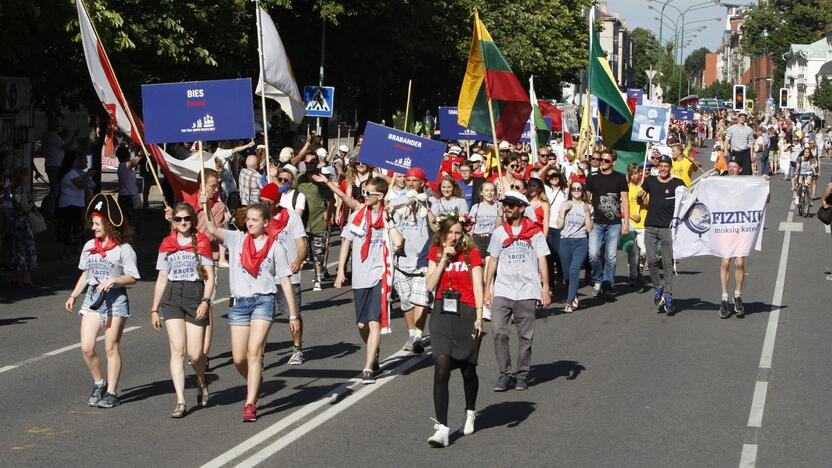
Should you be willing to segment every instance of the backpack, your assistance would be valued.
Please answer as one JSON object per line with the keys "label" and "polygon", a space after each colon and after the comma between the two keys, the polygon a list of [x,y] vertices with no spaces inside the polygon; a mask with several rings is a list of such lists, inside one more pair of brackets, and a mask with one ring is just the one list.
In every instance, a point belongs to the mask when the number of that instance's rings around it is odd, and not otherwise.
{"label": "backpack", "polygon": [[[304,199],[303,213],[301,217],[304,226],[306,228],[309,215],[308,202]],[[295,188],[292,196],[291,209],[295,210],[300,191],[296,188]]]}

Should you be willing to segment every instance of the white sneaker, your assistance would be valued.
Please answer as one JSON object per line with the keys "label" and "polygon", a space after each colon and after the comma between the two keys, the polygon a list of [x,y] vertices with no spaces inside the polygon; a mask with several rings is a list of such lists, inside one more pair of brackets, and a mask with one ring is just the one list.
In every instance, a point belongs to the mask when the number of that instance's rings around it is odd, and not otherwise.
{"label": "white sneaker", "polygon": [[469,435],[475,433],[475,420],[477,416],[476,412],[472,410],[466,410],[466,419],[463,430],[463,435]]}
{"label": "white sneaker", "polygon": [[297,350],[295,351],[294,351],[288,362],[289,365],[301,365],[305,361],[304,356],[302,351],[298,350]]}
{"label": "white sneaker", "polygon": [[428,440],[429,445],[433,447],[447,447],[449,444],[449,429],[447,426],[440,424],[437,421],[434,427],[435,432]]}
{"label": "white sneaker", "polygon": [[794,201],[795,206],[799,205],[799,199],[796,198]]}
{"label": "white sneaker", "polygon": [[319,280],[315,280],[313,284],[313,291],[322,291],[322,288],[321,283]]}
{"label": "white sneaker", "polygon": [[594,297],[599,297],[601,294],[601,287],[602,289],[601,283],[595,283],[593,286],[593,291]]}

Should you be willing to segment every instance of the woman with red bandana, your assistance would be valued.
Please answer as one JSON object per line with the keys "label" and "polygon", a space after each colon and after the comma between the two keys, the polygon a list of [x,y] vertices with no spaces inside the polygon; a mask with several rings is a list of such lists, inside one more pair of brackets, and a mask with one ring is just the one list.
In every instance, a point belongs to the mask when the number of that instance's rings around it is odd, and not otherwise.
{"label": "woman with red bandana", "polygon": [[[93,389],[88,401],[89,406],[96,406],[100,408],[111,408],[119,404],[117,389],[122,366],[119,345],[127,319],[131,317],[127,295],[125,287],[134,284],[140,277],[136,263],[136,253],[128,243],[133,231],[126,222],[116,199],[112,195],[98,194],[92,199],[87,207],[85,217],[88,221],[95,237],[84,245],[78,267],[82,272],[71,294],[65,303],[65,309],[71,313],[76,299],[86,287],[86,296],[79,313],[82,317],[81,326],[81,349],[82,355],[94,381]],[[104,344],[107,357],[107,379],[102,371],[100,359],[95,350],[98,333],[104,329]]]}
{"label": "woman with red bandana", "polygon": [[214,274],[211,244],[208,236],[196,230],[196,213],[190,204],[181,202],[174,206],[173,228],[171,234],[164,238],[159,248],[156,267],[159,272],[155,286],[151,314],[151,324],[156,331],[160,330],[164,319],[171,351],[170,366],[171,375],[177,399],[176,408],[169,414],[173,418],[183,418],[187,412],[184,393],[185,383],[183,363],[186,352],[195,371],[198,390],[197,403],[198,407],[207,407],[209,399],[208,385],[205,377],[207,358],[203,351],[203,343],[214,284]]}
{"label": "woman with red bandana", "polygon": [[[291,271],[286,251],[269,232],[271,209],[260,203],[247,205],[246,224],[247,232],[217,228],[209,209],[205,210],[207,214],[207,233],[216,237],[229,249],[230,269],[229,277],[230,291],[235,303],[227,312],[231,335],[233,361],[239,373],[247,380],[247,394],[241,420],[245,422],[257,421],[256,407],[262,376],[261,362],[263,347],[271,327],[275,311],[275,293],[279,282],[287,300],[291,319],[298,314],[290,279]],[[206,197],[202,194],[199,200],[207,207]]]}

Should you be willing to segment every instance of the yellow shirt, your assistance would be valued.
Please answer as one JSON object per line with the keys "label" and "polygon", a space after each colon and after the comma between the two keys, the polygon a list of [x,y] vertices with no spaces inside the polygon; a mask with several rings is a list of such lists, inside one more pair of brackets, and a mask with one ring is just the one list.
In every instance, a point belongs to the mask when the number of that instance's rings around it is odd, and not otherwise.
{"label": "yellow shirt", "polygon": [[637,200],[637,196],[641,189],[640,185],[637,185],[632,183],[628,183],[629,189],[628,195],[629,203],[629,208],[631,215],[637,212],[640,216],[640,221],[637,222],[630,220],[630,225],[635,228],[639,229],[643,229],[647,213],[647,210],[639,205]]}
{"label": "yellow shirt", "polygon": [[688,158],[684,157],[678,160],[674,159],[672,165],[671,174],[676,177],[682,180],[689,189],[691,182],[691,175],[695,166]]}

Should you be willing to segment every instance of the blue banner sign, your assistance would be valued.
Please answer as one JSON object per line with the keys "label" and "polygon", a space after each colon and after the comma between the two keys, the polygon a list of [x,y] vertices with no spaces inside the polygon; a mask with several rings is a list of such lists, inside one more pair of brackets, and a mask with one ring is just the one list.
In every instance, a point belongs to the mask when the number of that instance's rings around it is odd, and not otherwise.
{"label": "blue banner sign", "polygon": [[678,120],[685,120],[689,121],[694,120],[694,110],[679,108],[677,106],[673,113],[674,118]]}
{"label": "blue banner sign", "polygon": [[143,116],[145,127],[145,142],[150,143],[166,143],[200,141],[211,141],[233,139],[250,139],[254,137],[253,105],[251,79],[238,79],[155,84],[142,85]]}
{"label": "blue banner sign", "polygon": [[404,173],[412,167],[419,167],[424,170],[428,180],[434,180],[438,174],[445,151],[446,144],[371,122],[368,122],[364,133],[363,141],[357,159],[369,165],[399,173]]}
{"label": "blue banner sign", "polygon": [[643,100],[644,92],[641,88],[627,88],[627,96],[628,100],[634,98],[636,99],[636,104],[639,105],[643,104]]}

